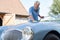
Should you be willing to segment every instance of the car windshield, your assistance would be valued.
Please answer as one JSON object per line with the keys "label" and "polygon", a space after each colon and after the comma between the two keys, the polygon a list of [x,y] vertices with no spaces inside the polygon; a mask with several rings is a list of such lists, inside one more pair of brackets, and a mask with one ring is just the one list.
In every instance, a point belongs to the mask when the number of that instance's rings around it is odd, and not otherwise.
{"label": "car windshield", "polygon": [[40,19],[41,22],[60,22],[60,18],[56,17],[46,16],[48,17],[43,18],[45,19]]}

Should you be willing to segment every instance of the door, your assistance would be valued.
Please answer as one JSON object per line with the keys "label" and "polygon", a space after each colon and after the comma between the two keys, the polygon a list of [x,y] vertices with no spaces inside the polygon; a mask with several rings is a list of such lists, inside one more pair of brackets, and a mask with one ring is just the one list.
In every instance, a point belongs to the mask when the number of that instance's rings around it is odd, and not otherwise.
{"label": "door", "polygon": [[0,17],[0,26],[2,26],[2,19]]}

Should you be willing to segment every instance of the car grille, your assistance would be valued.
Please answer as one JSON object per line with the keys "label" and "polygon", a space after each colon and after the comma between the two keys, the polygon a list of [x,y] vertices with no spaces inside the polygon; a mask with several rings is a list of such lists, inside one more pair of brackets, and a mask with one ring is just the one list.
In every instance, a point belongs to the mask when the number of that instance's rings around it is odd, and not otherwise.
{"label": "car grille", "polygon": [[21,32],[17,30],[12,30],[7,32],[6,32],[2,38],[2,40],[21,40],[22,38],[22,32]]}

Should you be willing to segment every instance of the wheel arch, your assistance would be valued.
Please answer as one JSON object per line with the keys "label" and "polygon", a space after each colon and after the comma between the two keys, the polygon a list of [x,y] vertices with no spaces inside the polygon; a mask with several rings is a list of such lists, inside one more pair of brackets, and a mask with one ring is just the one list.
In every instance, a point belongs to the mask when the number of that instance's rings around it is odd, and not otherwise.
{"label": "wheel arch", "polygon": [[60,36],[59,32],[55,31],[57,30],[53,30],[49,32],[48,32],[43,39],[44,40],[45,38],[48,34],[54,34],[57,35],[60,39]]}

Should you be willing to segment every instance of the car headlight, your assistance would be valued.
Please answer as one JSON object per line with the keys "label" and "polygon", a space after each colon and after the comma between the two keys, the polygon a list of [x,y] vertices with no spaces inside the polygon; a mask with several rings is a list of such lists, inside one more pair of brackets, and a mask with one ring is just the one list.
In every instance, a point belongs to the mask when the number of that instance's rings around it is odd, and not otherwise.
{"label": "car headlight", "polygon": [[22,32],[22,39],[20,40],[32,40],[33,36],[33,33],[31,27],[27,27],[23,29]]}

